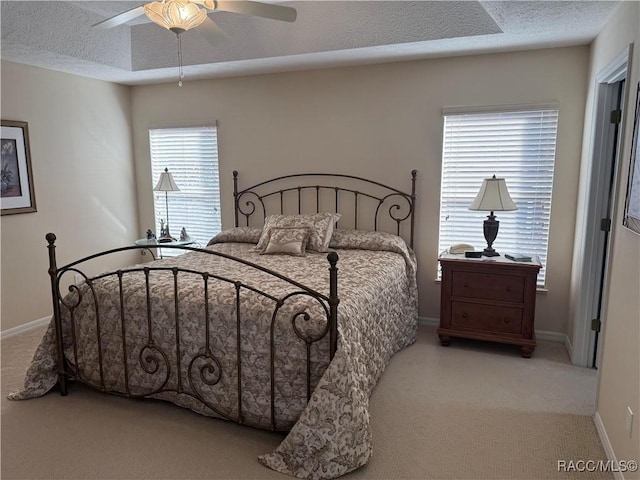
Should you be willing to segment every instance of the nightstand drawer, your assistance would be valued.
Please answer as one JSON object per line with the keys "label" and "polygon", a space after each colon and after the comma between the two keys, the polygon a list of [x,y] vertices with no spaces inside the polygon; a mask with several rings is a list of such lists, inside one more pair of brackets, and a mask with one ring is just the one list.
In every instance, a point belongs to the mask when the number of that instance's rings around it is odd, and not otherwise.
{"label": "nightstand drawer", "polygon": [[505,301],[519,303],[523,302],[525,280],[523,276],[513,275],[505,275],[477,273],[461,271],[454,271],[452,274],[452,297],[458,297],[475,298],[489,300]]}
{"label": "nightstand drawer", "polygon": [[451,323],[452,327],[457,328],[462,328],[505,333],[520,334],[522,329],[522,309],[516,308],[460,302],[452,302]]}

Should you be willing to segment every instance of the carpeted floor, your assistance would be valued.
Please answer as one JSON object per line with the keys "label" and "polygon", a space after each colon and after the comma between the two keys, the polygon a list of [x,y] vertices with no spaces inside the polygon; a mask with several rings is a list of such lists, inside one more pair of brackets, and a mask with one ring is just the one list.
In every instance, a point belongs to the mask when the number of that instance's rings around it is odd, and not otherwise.
{"label": "carpeted floor", "polygon": [[[611,474],[599,472],[558,472],[558,460],[607,460],[592,419],[595,407],[596,371],[572,366],[562,344],[542,341],[531,359],[522,359],[515,347],[455,339],[449,348],[438,345],[434,327],[420,326],[418,343],[395,355],[370,399],[375,452],[369,464],[344,478],[359,479],[590,479],[613,478]],[[276,447],[284,436],[241,426],[202,416],[160,401],[126,399],[102,394],[75,384],[66,398],[54,392],[36,400],[8,402],[6,394],[20,387],[26,368],[44,330],[40,329],[2,341],[1,478],[8,479],[289,479],[260,465],[255,457]]]}

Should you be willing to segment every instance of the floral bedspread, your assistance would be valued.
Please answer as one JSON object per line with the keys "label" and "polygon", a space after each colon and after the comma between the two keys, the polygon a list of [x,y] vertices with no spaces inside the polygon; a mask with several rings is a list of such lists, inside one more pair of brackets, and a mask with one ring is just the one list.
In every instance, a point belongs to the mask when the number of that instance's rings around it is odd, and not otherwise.
{"label": "floral bedspread", "polygon": [[[371,393],[392,355],[415,341],[417,322],[416,261],[413,253],[401,238],[386,233],[349,230],[335,230],[330,247],[338,253],[338,350],[328,366],[328,342],[321,342],[314,347],[312,355],[312,396],[307,404],[306,378],[299,370],[305,354],[304,343],[285,326],[291,322],[280,322],[275,334],[278,352],[283,352],[277,363],[279,377],[275,405],[279,425],[292,430],[275,451],[259,457],[259,461],[272,469],[301,478],[335,478],[366,464],[372,452],[368,405]],[[99,281],[99,301],[104,311],[99,322],[89,314],[74,331],[79,347],[74,350],[69,342],[65,342],[65,355],[86,382],[108,391],[125,391],[135,395],[161,391],[148,396],[164,399],[206,415],[236,418],[238,411],[236,360],[235,290],[233,284],[213,282],[209,287],[210,350],[214,351],[223,372],[215,386],[205,384],[201,387],[187,381],[190,368],[216,376],[216,372],[207,369],[206,352],[201,342],[188,340],[205,336],[203,322],[182,320],[202,318],[203,288],[200,282],[179,281],[181,348],[175,353],[176,335],[172,318],[175,306],[173,300],[174,279],[170,272],[161,272],[151,283],[154,336],[152,343],[173,361],[184,358],[178,373],[165,366],[157,353],[122,341],[117,279],[107,278]],[[246,423],[269,427],[270,417],[269,332],[273,307],[267,297],[246,290],[240,297],[242,317],[242,415]],[[328,296],[329,276],[326,254],[309,252],[302,258],[283,255],[261,255],[254,250],[257,230],[244,228],[222,232],[207,248],[240,258],[281,273]],[[299,289],[264,273],[221,257],[196,252],[151,263],[210,272],[225,278],[238,279],[278,298]],[[44,395],[57,383],[55,333],[52,322],[36,352],[27,373],[23,390],[10,394],[9,399],[18,400]],[[143,273],[125,277],[125,301],[127,308],[127,337],[149,336]],[[283,318],[289,318],[306,304],[312,319],[300,328],[310,335],[323,328],[322,311],[318,305],[309,305],[309,299],[299,295],[281,309]],[[121,367],[124,354],[149,358],[147,368],[129,367],[127,382]],[[95,344],[95,324],[100,325],[105,339],[99,349]],[[190,388],[211,402],[206,406],[194,399]],[[106,359],[101,376],[96,366],[99,355]],[[163,382],[184,393],[163,391]],[[202,362],[192,364],[187,360],[196,357]],[[159,375],[150,376],[148,370],[160,371]],[[69,330],[68,317],[62,328]],[[225,381],[234,387],[226,391]]]}

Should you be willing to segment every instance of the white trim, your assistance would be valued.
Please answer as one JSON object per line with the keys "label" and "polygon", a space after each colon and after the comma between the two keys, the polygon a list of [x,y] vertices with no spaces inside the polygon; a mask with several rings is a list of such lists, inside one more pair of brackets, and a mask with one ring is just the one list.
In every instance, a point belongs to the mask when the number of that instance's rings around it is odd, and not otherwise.
{"label": "white trim", "polygon": [[[536,338],[544,340],[552,341],[557,342],[564,343],[565,346],[570,345],[569,340],[566,334],[558,332],[539,330],[535,330]],[[421,325],[436,327],[439,326],[439,318],[432,317],[428,317],[418,316],[418,324]]]}
{"label": "white trim", "polygon": [[537,340],[538,339],[550,341],[562,343],[566,346],[568,341],[568,338],[566,334],[558,332],[541,330],[535,330]]}
{"label": "white trim", "polygon": [[[593,418],[599,437],[605,451],[607,458],[614,466],[619,465],[614,451],[601,418],[597,410]],[[625,478],[622,472],[618,471],[615,467],[612,472],[615,480],[624,480]]]}
{"label": "white trim", "polygon": [[[591,143],[587,178],[586,183],[587,187],[584,192],[586,209],[583,219],[583,244],[580,249],[581,261],[579,268],[579,274],[580,281],[578,293],[578,315],[574,321],[573,342],[576,348],[572,352],[572,363],[584,367],[590,366],[594,343],[594,335],[589,320],[597,304],[597,284],[600,279],[595,278],[591,271],[599,271],[599,265],[602,261],[604,239],[597,220],[607,213],[602,211],[602,199],[599,205],[595,203],[599,196],[598,179],[604,179],[611,169],[607,146],[610,142],[608,113],[612,107],[611,87],[602,82],[597,82],[595,89],[596,98],[593,111]],[[609,165],[608,172],[604,167],[605,163]]]}
{"label": "white trim", "polygon": [[[582,224],[575,227],[582,229],[582,244],[578,246],[580,257],[576,275],[581,279],[577,295],[577,306],[571,334],[574,348],[570,351],[572,363],[584,367],[590,367],[595,346],[595,336],[591,329],[591,319],[596,308],[599,282],[591,272],[599,271],[604,253],[604,241],[599,229],[599,218],[605,215],[608,199],[603,198],[602,185],[597,182],[611,171],[610,149],[607,148],[613,140],[609,126],[609,110],[613,101],[610,85],[625,79],[631,62],[633,44],[629,44],[620,54],[596,75],[594,110],[591,122],[591,142],[587,167],[588,172],[586,183],[587,187],[583,193],[586,214],[579,220]],[[626,113],[621,120],[619,127],[618,147],[614,165],[615,171],[610,194],[612,198],[616,198],[620,178],[621,158],[624,142],[624,133],[626,122]],[[601,306],[601,319],[604,329],[609,272],[608,262],[604,269],[603,284],[603,302]],[[610,254],[616,227],[612,224],[607,249]],[[629,93],[629,82],[626,82],[622,100],[624,106]],[[614,201],[609,215],[613,221],[616,217],[616,206]]]}
{"label": "white trim", "polygon": [[216,119],[212,122],[208,123],[195,123],[188,121],[176,121],[168,123],[151,124],[146,128],[151,129],[158,129],[181,128],[192,128],[209,127],[213,127],[218,128],[218,123]]}
{"label": "white trim", "polygon": [[0,341],[37,328],[47,324],[51,321],[52,316],[48,316],[27,323],[19,326],[8,329],[4,331],[0,332]]}
{"label": "white trim", "polygon": [[491,113],[512,112],[525,111],[548,110],[558,110],[561,104],[557,101],[546,101],[546,102],[527,104],[492,105],[484,106],[447,107],[442,109],[442,115],[458,115],[482,113]]}
{"label": "white trim", "polygon": [[431,326],[435,326],[435,327],[439,326],[439,322],[440,322],[439,318],[431,317],[425,317],[419,316],[418,319],[418,324],[422,325]]}
{"label": "white trim", "polygon": [[573,346],[570,338],[567,334],[565,337],[565,347],[571,360],[574,365],[576,363],[574,362],[573,361],[573,354],[574,356],[573,350]]}
{"label": "white trim", "polygon": [[632,44],[630,44],[615,58],[596,75],[596,83],[616,83],[626,78],[626,74],[631,53]]}

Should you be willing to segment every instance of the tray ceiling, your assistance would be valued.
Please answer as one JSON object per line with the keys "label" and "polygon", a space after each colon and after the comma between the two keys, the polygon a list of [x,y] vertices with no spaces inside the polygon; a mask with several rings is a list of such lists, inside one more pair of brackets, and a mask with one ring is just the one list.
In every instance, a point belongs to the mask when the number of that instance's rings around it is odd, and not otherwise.
{"label": "tray ceiling", "polygon": [[[480,53],[587,44],[596,36],[619,2],[614,1],[330,1],[306,0],[302,1],[278,2],[297,8],[298,16],[295,24],[222,12],[213,12],[209,16],[229,37],[212,46],[195,29],[181,34],[186,79],[207,78],[386,62]],[[1,53],[2,59],[129,85],[177,81],[177,48],[176,35],[149,21],[144,15],[122,26],[106,30],[91,28],[92,24],[144,3],[140,1],[27,1],[1,0]]]}

